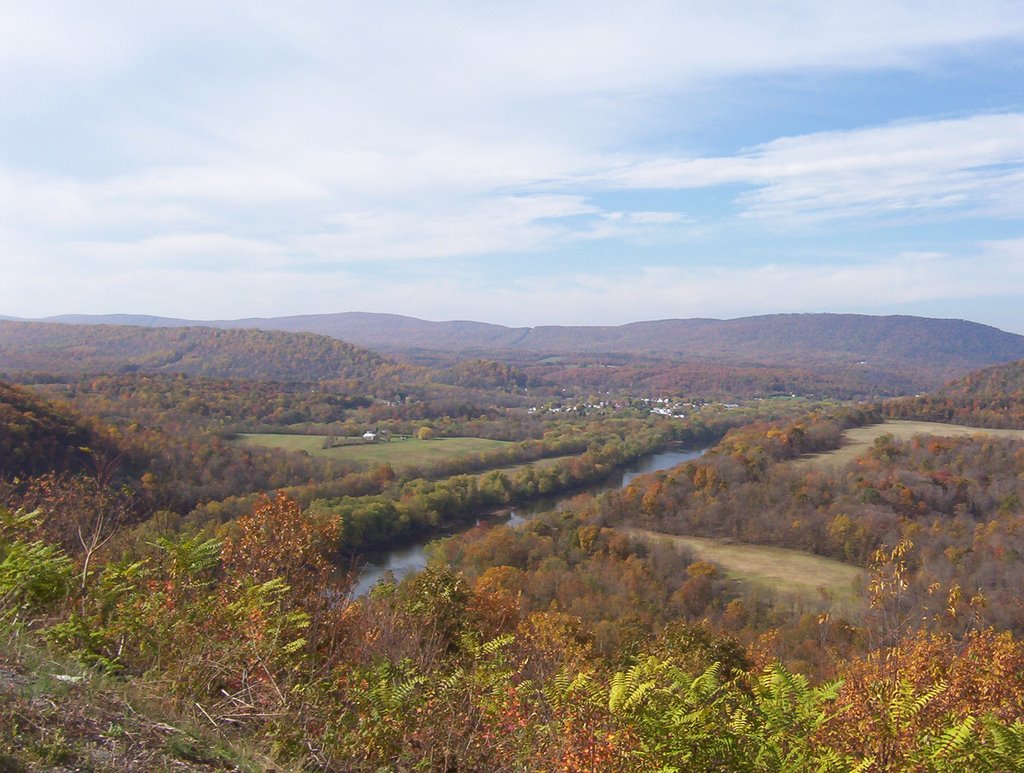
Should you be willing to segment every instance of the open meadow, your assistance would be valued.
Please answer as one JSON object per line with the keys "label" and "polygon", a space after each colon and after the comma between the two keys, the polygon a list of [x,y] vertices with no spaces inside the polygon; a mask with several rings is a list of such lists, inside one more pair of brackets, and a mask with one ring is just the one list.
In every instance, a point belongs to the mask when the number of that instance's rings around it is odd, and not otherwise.
{"label": "open meadow", "polygon": [[891,435],[898,440],[908,440],[916,435],[927,434],[946,437],[969,436],[983,434],[997,437],[1024,440],[1024,430],[1012,429],[991,429],[933,422],[905,420],[890,420],[880,423],[846,430],[843,434],[843,445],[835,450],[818,454],[809,455],[793,461],[794,465],[803,466],[811,464],[822,464],[834,467],[840,467],[851,461],[869,449],[877,438],[887,434]]}
{"label": "open meadow", "polygon": [[675,535],[627,526],[624,532],[651,545],[659,543],[673,545],[676,549],[689,551],[696,559],[713,563],[721,567],[727,577],[768,591],[807,600],[820,599],[823,589],[832,600],[833,607],[849,614],[862,607],[861,598],[865,573],[861,568],[823,557],[800,551],[776,547],[733,542],[717,539]]}
{"label": "open meadow", "polygon": [[489,452],[509,446],[510,442],[470,437],[436,438],[425,440],[414,438],[393,439],[389,442],[374,442],[353,438],[337,438],[347,444],[324,448],[325,437],[318,435],[298,435],[271,433],[240,434],[235,442],[247,445],[285,449],[291,451],[304,451],[312,456],[346,460],[367,465],[388,462],[397,470],[403,467],[428,465],[470,455]]}

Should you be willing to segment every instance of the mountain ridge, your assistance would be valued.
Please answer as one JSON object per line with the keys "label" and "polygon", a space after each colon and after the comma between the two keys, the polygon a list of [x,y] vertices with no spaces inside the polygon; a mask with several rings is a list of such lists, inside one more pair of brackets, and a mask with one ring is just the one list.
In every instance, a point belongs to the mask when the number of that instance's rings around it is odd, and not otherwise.
{"label": "mountain ridge", "polygon": [[72,324],[131,324],[149,327],[202,327],[277,330],[325,335],[374,350],[397,352],[420,350],[460,353],[511,351],[530,353],[642,354],[720,360],[778,361],[779,355],[790,360],[826,351],[834,357],[856,361],[878,356],[927,361],[939,353],[978,367],[1024,358],[1024,336],[972,321],[899,315],[880,316],[832,313],[773,314],[726,319],[700,318],[676,318],[633,322],[614,326],[551,326],[513,327],[467,320],[429,321],[403,315],[365,312],[342,312],[278,317],[252,317],[233,320],[192,320],[144,315],[63,315],[32,321]]}

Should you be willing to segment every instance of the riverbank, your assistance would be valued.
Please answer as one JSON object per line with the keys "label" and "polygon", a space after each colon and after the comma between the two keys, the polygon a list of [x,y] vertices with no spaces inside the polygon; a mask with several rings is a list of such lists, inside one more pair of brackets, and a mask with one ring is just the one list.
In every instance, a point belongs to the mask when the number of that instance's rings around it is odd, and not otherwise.
{"label": "riverbank", "polygon": [[410,543],[384,551],[368,552],[363,555],[363,562],[351,593],[356,598],[367,594],[376,583],[389,576],[400,580],[425,568],[427,564],[427,546],[436,540],[458,535],[477,527],[491,528],[502,525],[517,526],[529,519],[529,515],[558,508],[559,504],[581,493],[597,494],[626,486],[637,476],[671,468],[702,455],[707,450],[676,448],[646,455],[612,472],[602,481],[581,486],[552,497],[541,497],[525,503],[473,515],[463,524],[423,536]]}

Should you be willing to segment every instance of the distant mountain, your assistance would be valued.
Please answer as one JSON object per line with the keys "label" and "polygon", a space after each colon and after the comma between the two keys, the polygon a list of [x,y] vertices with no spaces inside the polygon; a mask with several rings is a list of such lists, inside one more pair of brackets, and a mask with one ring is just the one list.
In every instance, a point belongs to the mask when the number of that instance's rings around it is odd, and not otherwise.
{"label": "distant mountain", "polygon": [[383,351],[406,351],[420,349],[450,352],[512,348],[530,332],[532,328],[510,328],[499,325],[467,321],[432,322],[400,315],[379,313],[345,312],[341,313],[227,320],[193,320],[142,315],[61,315],[36,321],[75,324],[134,325],[153,327],[199,326],[230,329],[259,329],[314,333],[325,335]]}
{"label": "distant mountain", "polygon": [[733,319],[663,319],[618,326],[593,327],[545,326],[534,328],[510,328],[471,321],[428,321],[406,315],[351,312],[237,319],[193,320],[132,314],[56,316],[45,320],[68,324],[121,325],[128,323],[153,329],[166,329],[199,325],[224,330],[237,329],[315,333],[381,352],[404,355],[435,364],[471,356],[529,363],[564,362],[583,358],[636,357],[670,361],[680,365],[798,369],[861,384],[878,384],[885,393],[922,391],[991,364],[1024,358],[1024,337],[961,319],[938,319],[916,316],[872,316],[861,314],[774,314]]}
{"label": "distant mountain", "polygon": [[149,327],[107,324],[92,325],[2,321],[0,325],[0,372],[30,371],[64,373],[170,372],[204,376],[287,381],[345,380],[365,385],[395,378],[398,366],[379,355],[330,337],[306,333],[296,334],[277,331],[218,329],[206,327]]}
{"label": "distant mountain", "polygon": [[929,380],[945,380],[985,366],[1024,358],[1024,337],[970,321],[906,316],[875,316],[848,314],[781,314],[730,319],[679,319],[639,322],[616,326],[548,326],[515,328],[469,321],[431,322],[401,315],[350,312],[346,313],[196,322],[168,318],[114,315],[105,317],[63,316],[48,321],[124,324],[127,318],[142,325],[168,327],[199,324],[220,328],[253,328],[318,333],[383,352],[432,351],[495,356],[505,359],[515,355],[564,354],[622,354],[666,357],[683,362],[784,365],[805,367],[848,366],[889,369],[926,368]]}
{"label": "distant mountain", "polygon": [[183,319],[162,317],[150,315],[117,314],[103,315],[93,315],[67,314],[36,320],[19,320],[23,321],[54,322],[65,324],[80,325],[119,325],[149,327],[160,327],[219,326]]}

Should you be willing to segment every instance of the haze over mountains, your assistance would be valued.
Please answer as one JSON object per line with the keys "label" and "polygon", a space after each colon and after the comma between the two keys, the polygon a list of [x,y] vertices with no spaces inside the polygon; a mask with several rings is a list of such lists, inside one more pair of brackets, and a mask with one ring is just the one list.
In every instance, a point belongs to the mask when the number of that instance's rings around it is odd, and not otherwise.
{"label": "haze over mountains", "polygon": [[135,325],[149,327],[201,326],[223,328],[250,328],[323,334],[378,351],[408,353],[420,350],[459,353],[544,353],[670,355],[675,359],[706,361],[801,364],[826,361],[874,364],[915,362],[950,367],[951,373],[1024,358],[1024,337],[970,321],[906,316],[874,316],[850,314],[779,314],[730,319],[673,319],[637,322],[618,326],[546,326],[513,328],[495,324],[467,321],[434,322],[393,314],[346,312],[333,314],[203,321],[136,315],[63,315],[39,321],[79,324]]}

